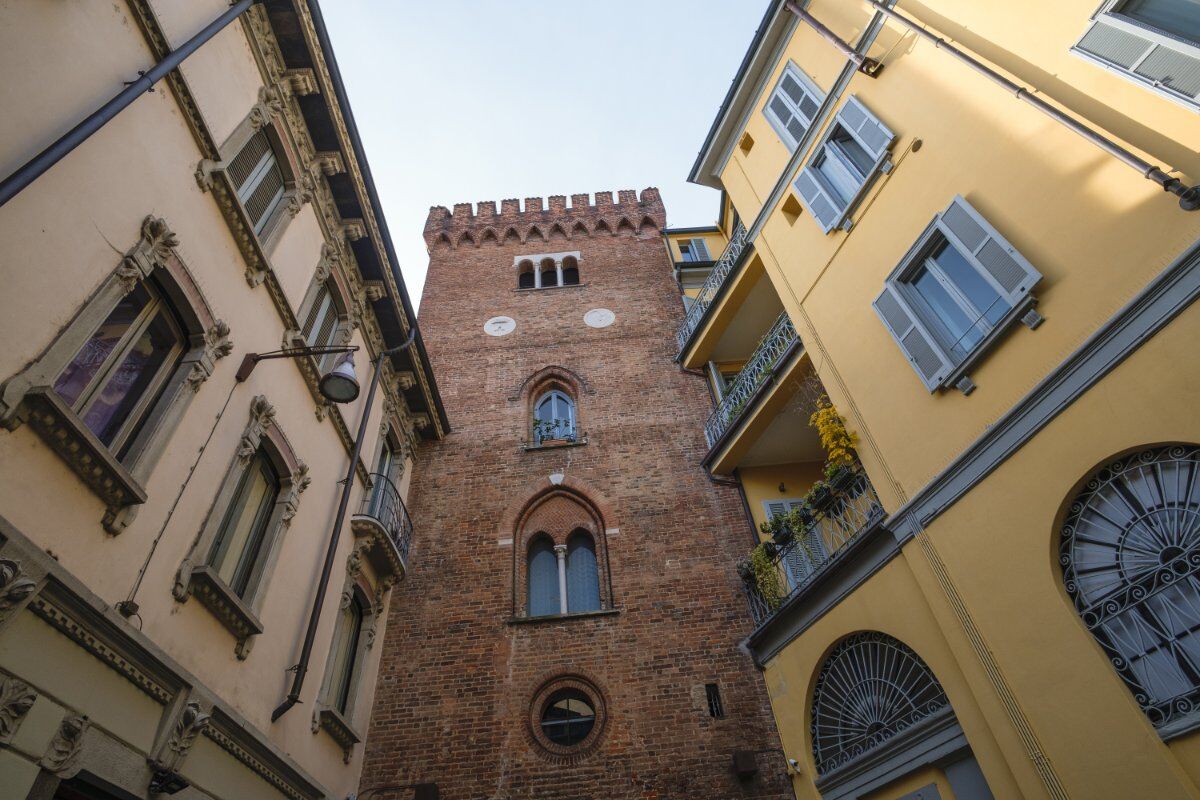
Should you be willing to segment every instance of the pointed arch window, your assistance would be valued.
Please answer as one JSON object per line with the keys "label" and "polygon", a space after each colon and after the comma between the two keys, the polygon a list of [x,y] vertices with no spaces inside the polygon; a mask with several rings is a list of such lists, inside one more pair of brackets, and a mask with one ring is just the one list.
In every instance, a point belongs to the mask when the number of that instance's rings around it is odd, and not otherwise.
{"label": "pointed arch window", "polygon": [[553,541],[547,536],[538,536],[530,545],[528,557],[528,607],[530,616],[542,616],[562,613],[557,558]]}
{"label": "pointed arch window", "polygon": [[1092,476],[1071,505],[1061,533],[1060,556],[1066,587],[1079,615],[1141,707],[1161,734],[1168,737],[1196,727],[1200,697],[1200,446],[1179,444],[1152,449],[1110,462]]}
{"label": "pointed arch window", "polygon": [[590,534],[585,531],[577,530],[568,538],[566,563],[567,609],[568,613],[575,613],[601,610],[601,601],[599,583],[598,566],[594,542]]}
{"label": "pointed arch window", "polygon": [[561,390],[553,389],[540,396],[534,406],[534,420],[533,424],[535,444],[556,440],[576,441],[576,417],[574,400]]}

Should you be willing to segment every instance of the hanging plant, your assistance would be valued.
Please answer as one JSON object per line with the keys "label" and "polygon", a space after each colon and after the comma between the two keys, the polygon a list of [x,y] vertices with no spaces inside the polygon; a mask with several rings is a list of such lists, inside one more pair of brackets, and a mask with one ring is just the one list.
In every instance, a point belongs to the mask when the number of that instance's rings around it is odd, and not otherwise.
{"label": "hanging plant", "polygon": [[840,469],[852,467],[856,461],[857,436],[849,432],[845,423],[845,419],[837,410],[827,395],[823,395],[816,400],[816,409],[810,416],[809,425],[817,430],[822,446],[826,453],[826,476],[831,479]]}
{"label": "hanging plant", "polygon": [[775,547],[768,547],[769,543],[762,543],[751,551],[750,564],[753,573],[755,586],[760,596],[769,609],[773,611],[777,609],[782,601],[783,595],[779,573],[773,561]]}

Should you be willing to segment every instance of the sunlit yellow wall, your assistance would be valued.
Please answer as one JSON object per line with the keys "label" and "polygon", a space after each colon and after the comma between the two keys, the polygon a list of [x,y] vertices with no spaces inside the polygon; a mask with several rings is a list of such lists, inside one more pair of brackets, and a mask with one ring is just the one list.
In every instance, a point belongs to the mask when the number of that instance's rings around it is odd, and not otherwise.
{"label": "sunlit yellow wall", "polygon": [[677,263],[681,262],[680,244],[690,239],[703,239],[712,259],[718,259],[727,242],[727,238],[723,231],[715,229],[689,233],[676,233],[668,231],[664,234],[669,244],[672,260]]}
{"label": "sunlit yellow wall", "polygon": [[[893,513],[1200,237],[1200,213],[1190,215],[1141,175],[895,25],[885,27],[871,53],[887,65],[876,80],[856,74],[848,89],[895,131],[894,171],[877,182],[853,214],[853,230],[825,235],[806,211],[792,222],[776,207],[754,244],[830,395],[860,438],[859,453],[887,510]],[[1200,734],[1163,744],[1068,602],[1056,558],[1057,524],[1077,484],[1106,459],[1131,449],[1171,441],[1200,441],[1195,343],[1200,335],[1200,313],[1191,308],[1101,381],[907,546],[898,558],[836,605],[767,665],[768,684],[786,751],[803,765],[795,784],[800,798],[815,798],[808,710],[814,676],[828,648],[855,630],[881,630],[912,646],[940,678],[996,797],[1049,796],[1014,720],[1026,720],[1051,769],[1072,797],[1193,797],[1200,793]],[[1014,327],[972,370],[975,393],[928,392],[871,308],[885,280],[924,228],[958,194],[965,196],[1044,276],[1034,292],[1046,321],[1038,330]],[[1179,170],[1190,185],[1200,182],[1200,115],[1069,54],[1097,0],[995,4],[903,0],[900,9],[981,55],[1156,163]],[[736,147],[720,174],[725,189],[748,223],[757,214],[789,156],[761,112],[782,67],[779,63],[745,128],[756,142],[748,155]],[[827,90],[844,61],[803,24],[785,51],[818,85]],[[807,8],[841,36],[855,40],[870,18],[862,4],[814,0]],[[740,470],[752,511],[761,515],[761,497],[777,493],[779,467]]]}
{"label": "sunlit yellow wall", "polygon": [[[764,505],[765,501],[803,498],[816,480],[822,479],[824,464],[820,462],[796,463],[739,468],[737,475],[741,481],[757,527],[767,520]],[[781,483],[787,488],[782,492],[778,489]]]}

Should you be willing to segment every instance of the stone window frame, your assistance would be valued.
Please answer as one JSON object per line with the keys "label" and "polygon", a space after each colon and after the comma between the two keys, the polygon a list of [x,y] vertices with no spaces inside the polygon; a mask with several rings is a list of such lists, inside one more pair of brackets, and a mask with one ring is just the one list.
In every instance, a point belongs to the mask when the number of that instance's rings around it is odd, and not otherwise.
{"label": "stone window frame", "polygon": [[[569,371],[549,366],[540,371],[527,382],[523,390],[525,433],[527,437],[526,441],[522,446],[525,451],[584,445],[588,442],[585,426],[586,418],[581,401],[584,387],[578,377]],[[567,443],[539,444],[534,427],[537,403],[550,391],[559,391],[571,401],[573,408],[574,431],[575,439]]]}
{"label": "stone window frame", "polygon": [[[247,659],[255,636],[263,632],[263,624],[258,617],[287,531],[298,509],[299,497],[311,482],[308,465],[297,456],[276,420],[274,407],[264,395],[256,395],[250,403],[249,419],[210,508],[188,552],[177,571],[173,591],[174,598],[181,604],[194,595],[237,639],[235,652],[239,660]],[[216,570],[208,563],[210,551],[227,509],[247,468],[260,450],[267,456],[279,477],[280,487],[264,533],[259,555],[249,580],[245,596],[238,596],[217,574]]]}
{"label": "stone window frame", "polygon": [[[284,347],[308,347],[303,328],[304,322],[317,299],[322,285],[328,290],[337,315],[337,325],[329,346],[349,345],[355,329],[360,325],[352,299],[355,295],[342,270],[334,267],[341,261],[335,247],[325,244],[312,279],[296,311],[296,319],[301,328],[296,330],[289,330],[285,335]],[[308,356],[319,377],[327,364],[326,357]]]}
{"label": "stone window frame", "polygon": [[[314,706],[312,728],[314,734],[323,729],[341,746],[345,763],[350,763],[353,747],[364,739],[356,717],[360,709],[367,663],[376,639],[380,621],[386,608],[385,599],[393,584],[394,576],[388,575],[371,579],[363,568],[369,541],[359,540],[347,558],[345,582],[339,599],[338,610],[344,610],[356,596],[363,610],[363,615],[348,692],[346,710],[339,710],[332,694],[333,671],[338,654],[331,647],[327,657],[322,680]],[[334,642],[340,621],[340,614],[335,617]]]}
{"label": "stone window frame", "polygon": [[[564,251],[563,252],[547,253],[514,256],[513,267],[518,277],[517,291],[530,291],[555,288],[563,288],[582,285],[580,271],[581,251]],[[550,261],[555,269],[555,283],[551,285],[544,285],[542,279],[542,268],[545,261]],[[572,268],[576,269],[576,279],[574,283],[564,283],[565,262],[570,259]],[[520,275],[526,271],[527,264],[534,277],[534,285],[529,287],[520,287]]]}
{"label": "stone window frame", "polygon": [[[228,182],[230,193],[229,200],[242,218],[246,233],[256,238],[263,254],[269,257],[279,242],[286,227],[284,217],[295,218],[305,202],[312,199],[315,186],[312,176],[302,169],[299,157],[282,119],[284,100],[276,89],[264,86],[259,89],[259,100],[219,147],[219,160],[203,160],[197,170],[197,179],[203,189],[211,187],[213,173],[221,173]],[[253,221],[237,194],[237,188],[228,172],[229,165],[251,138],[261,131],[266,134],[273,150],[277,164],[283,174],[285,190],[283,200],[272,212],[261,233],[255,235]],[[262,279],[256,276],[255,283]]]}
{"label": "stone window frame", "polygon": [[[586,497],[567,488],[559,486],[539,495],[528,504],[519,516],[513,541],[513,620],[528,621],[559,620],[615,613],[612,587],[607,530],[597,509]],[[533,616],[529,615],[528,578],[528,554],[532,543],[540,537],[549,538],[557,551],[560,546],[566,552],[568,538],[578,530],[584,530],[591,536],[595,552],[600,595],[600,609],[591,611]],[[541,526],[527,526],[537,509],[555,498],[564,498],[580,507],[581,519],[561,530],[547,531]]]}
{"label": "stone window frame", "polygon": [[[595,752],[604,734],[608,720],[607,697],[592,678],[579,672],[553,675],[540,681],[531,698],[527,717],[526,734],[536,746],[535,752],[549,761],[562,765],[569,765],[578,763]],[[541,727],[541,719],[546,705],[551,696],[564,689],[572,689],[583,693],[589,700],[595,716],[593,726],[583,741],[573,745],[562,745],[547,739]]]}
{"label": "stone window frame", "polygon": [[[142,220],[140,238],[35,361],[0,385],[0,424],[11,431],[26,422],[107,506],[101,523],[110,534],[118,534],[136,517],[137,507],[148,499],[144,486],[196,394],[212,372],[217,361],[231,353],[230,327],[215,315],[197,281],[177,252],[178,239],[165,220],[150,214]],[[185,351],[140,423],[122,459],[101,442],[52,388],[55,380],[122,299],[142,283],[152,279],[184,325]]]}

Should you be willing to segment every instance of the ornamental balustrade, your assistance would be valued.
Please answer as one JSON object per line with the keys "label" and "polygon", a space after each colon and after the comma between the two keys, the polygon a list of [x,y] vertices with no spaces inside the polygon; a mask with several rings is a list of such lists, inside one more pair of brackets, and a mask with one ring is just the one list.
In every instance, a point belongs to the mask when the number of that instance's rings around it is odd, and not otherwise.
{"label": "ornamental balustrade", "polygon": [[873,486],[865,473],[856,468],[834,479],[828,491],[810,498],[813,514],[802,530],[792,532],[792,540],[777,549],[769,567],[777,580],[772,581],[769,576],[746,575],[744,581],[752,616],[757,626],[761,625],[790,598],[800,592],[835,564],[847,551],[848,547],[883,518],[884,512]]}
{"label": "ornamental balustrade", "polygon": [[720,257],[713,266],[708,276],[687,312],[683,321],[677,332],[678,349],[682,352],[707,308],[712,302],[745,248],[747,243],[747,230],[740,221],[736,226],[730,241]]}
{"label": "ornamental balustrade", "polygon": [[755,393],[771,375],[774,370],[800,339],[788,315],[785,311],[778,318],[764,337],[706,422],[705,431],[708,447],[712,447],[746,408]]}
{"label": "ornamental balustrade", "polygon": [[361,514],[372,518],[379,523],[398,552],[403,562],[407,562],[413,528],[412,521],[399,491],[388,476],[378,473],[372,473],[370,477],[374,485],[369,495],[365,498]]}

